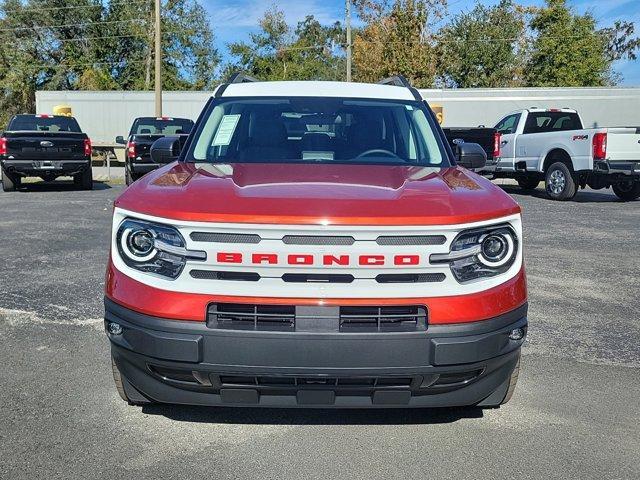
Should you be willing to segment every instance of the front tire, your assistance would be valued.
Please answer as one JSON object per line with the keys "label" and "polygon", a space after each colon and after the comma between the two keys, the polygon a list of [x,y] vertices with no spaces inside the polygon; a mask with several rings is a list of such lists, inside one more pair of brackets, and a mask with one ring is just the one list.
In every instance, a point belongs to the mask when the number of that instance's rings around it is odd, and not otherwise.
{"label": "front tire", "polygon": [[575,178],[567,165],[561,162],[556,162],[551,165],[546,172],[545,183],[545,188],[548,196],[552,199],[561,201],[571,199],[576,195],[578,187],[577,182]]}
{"label": "front tire", "polygon": [[540,182],[540,180],[536,178],[531,178],[525,177],[523,178],[518,178],[517,181],[518,185],[524,190],[530,191],[531,190],[535,190],[538,186]]}
{"label": "front tire", "polygon": [[632,201],[640,198],[640,181],[626,181],[628,182],[623,182],[613,185],[612,188],[616,196],[620,199],[624,201]]}
{"label": "front tire", "polygon": [[133,388],[125,377],[121,373],[112,355],[111,359],[112,371],[115,385],[118,393],[121,398],[130,405],[147,405],[152,403]]}
{"label": "front tire", "polygon": [[516,387],[519,376],[520,364],[520,357],[518,357],[518,360],[514,369],[510,376],[509,385],[505,397],[499,405],[503,405],[510,401],[512,397]]}

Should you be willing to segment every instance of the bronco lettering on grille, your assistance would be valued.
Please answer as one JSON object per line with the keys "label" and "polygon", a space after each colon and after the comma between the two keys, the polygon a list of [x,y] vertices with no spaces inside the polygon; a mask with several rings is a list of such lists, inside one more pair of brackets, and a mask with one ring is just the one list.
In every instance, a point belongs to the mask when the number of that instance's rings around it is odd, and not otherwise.
{"label": "bronco lettering on grille", "polygon": [[[280,263],[287,265],[326,266],[348,266],[354,264],[361,266],[413,266],[421,264],[421,256],[416,254],[402,254],[394,255],[368,254],[355,256],[347,255],[335,255],[325,254],[321,255],[305,254],[290,254],[283,256],[273,253],[253,253],[248,260],[248,264],[259,265],[276,265]],[[236,252],[218,252],[216,258],[218,263],[242,264],[247,258],[242,253]]]}

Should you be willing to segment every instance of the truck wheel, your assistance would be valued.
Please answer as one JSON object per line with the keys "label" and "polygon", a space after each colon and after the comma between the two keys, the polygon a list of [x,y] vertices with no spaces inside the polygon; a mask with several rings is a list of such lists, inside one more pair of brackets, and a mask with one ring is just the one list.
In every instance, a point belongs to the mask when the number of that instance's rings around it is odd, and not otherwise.
{"label": "truck wheel", "polygon": [[78,174],[74,175],[74,185],[84,190],[93,190],[93,185],[92,170],[89,168]]}
{"label": "truck wheel", "polygon": [[617,197],[624,201],[631,201],[640,198],[640,181],[626,181],[628,182],[623,182],[613,185],[612,188],[614,192]]}
{"label": "truck wheel", "polygon": [[127,167],[125,167],[125,182],[127,186],[131,185],[135,180],[133,177],[133,176]]}
{"label": "truck wheel", "polygon": [[551,165],[546,172],[545,187],[547,193],[549,197],[555,200],[567,200],[573,198],[577,192],[577,182],[567,165],[561,162],[556,162]]}
{"label": "truck wheel", "polygon": [[517,182],[520,187],[525,190],[533,190],[537,188],[540,182],[540,180],[536,178],[532,178],[524,177],[523,178],[519,178],[518,177]]}
{"label": "truck wheel", "polygon": [[519,377],[520,363],[520,357],[518,357],[518,360],[514,369],[510,377],[509,386],[506,394],[500,405],[506,404],[512,397]]}
{"label": "truck wheel", "polygon": [[125,377],[123,377],[117,366],[112,355],[111,359],[112,371],[115,385],[119,395],[122,399],[130,405],[145,405],[153,403],[144,397],[136,390],[132,387]]}
{"label": "truck wheel", "polygon": [[20,184],[19,179],[16,181],[14,180],[6,174],[4,170],[3,169],[1,175],[3,190],[6,192],[15,191],[17,186]]}

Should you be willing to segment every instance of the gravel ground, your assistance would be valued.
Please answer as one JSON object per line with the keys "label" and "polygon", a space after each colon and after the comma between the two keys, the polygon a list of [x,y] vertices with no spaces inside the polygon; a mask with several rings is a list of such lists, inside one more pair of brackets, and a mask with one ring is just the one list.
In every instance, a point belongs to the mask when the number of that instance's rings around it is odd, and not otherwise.
{"label": "gravel ground", "polygon": [[112,202],[124,187],[98,183],[92,192],[73,191],[68,185],[32,185],[25,191],[0,194],[0,358],[4,367],[0,369],[0,478],[204,478],[213,479],[456,478],[640,478],[640,314],[638,276],[640,269],[640,202],[621,203],[608,191],[581,191],[573,202],[551,202],[539,191],[527,196],[511,185],[503,186],[524,208],[526,255],[530,297],[529,338],[524,348],[520,381],[512,402],[498,410],[479,411],[469,409],[366,411],[224,409],[167,406],[127,407],[116,394],[110,372],[108,342],[102,331],[102,293]]}

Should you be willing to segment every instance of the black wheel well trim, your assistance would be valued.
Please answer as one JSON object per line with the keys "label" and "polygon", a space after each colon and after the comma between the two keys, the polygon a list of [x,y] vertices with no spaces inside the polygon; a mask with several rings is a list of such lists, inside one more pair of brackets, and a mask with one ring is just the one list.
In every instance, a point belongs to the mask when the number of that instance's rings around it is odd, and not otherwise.
{"label": "black wheel well trim", "polygon": [[567,151],[562,148],[557,147],[551,150],[546,154],[545,159],[543,163],[543,171],[546,173],[548,169],[553,163],[560,162],[564,164],[568,167],[571,172],[575,172],[574,171],[573,165],[571,157]]}

